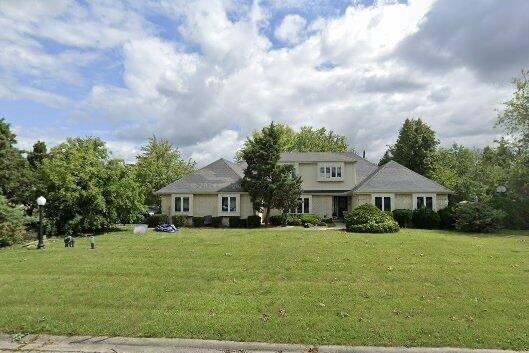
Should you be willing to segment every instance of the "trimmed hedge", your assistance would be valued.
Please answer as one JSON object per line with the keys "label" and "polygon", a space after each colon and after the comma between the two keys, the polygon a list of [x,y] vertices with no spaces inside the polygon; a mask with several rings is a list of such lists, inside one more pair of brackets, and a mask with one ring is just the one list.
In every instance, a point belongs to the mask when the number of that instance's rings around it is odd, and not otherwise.
{"label": "trimmed hedge", "polygon": [[204,225],[204,217],[193,217],[192,220],[193,226],[196,227],[203,227]]}
{"label": "trimmed hedge", "polygon": [[453,205],[449,205],[449,206],[445,208],[438,211],[438,213],[440,218],[439,227],[442,229],[454,229],[455,219],[454,210],[455,206]]}
{"label": "trimmed hedge", "polygon": [[157,227],[159,225],[168,223],[168,216],[164,214],[154,214],[154,215],[147,217],[146,222],[148,226],[148,227],[153,228]]}
{"label": "trimmed hedge", "polygon": [[411,210],[407,209],[395,209],[392,213],[392,215],[394,219],[400,225],[398,226],[406,228],[412,225],[413,212]]}
{"label": "trimmed hedge", "polygon": [[322,217],[318,215],[314,214],[303,214],[299,216],[299,217],[302,223],[302,224],[306,224],[306,223],[314,225],[318,225],[322,220]]}
{"label": "trimmed hedge", "polygon": [[222,221],[223,217],[212,217],[212,221],[211,226],[218,228],[223,226]]}
{"label": "trimmed hedge", "polygon": [[270,224],[274,226],[278,226],[282,225],[283,217],[282,215],[271,215],[269,219]]}
{"label": "trimmed hedge", "polygon": [[229,228],[238,228],[241,226],[240,217],[236,216],[232,216],[228,217],[228,224]]}
{"label": "trimmed hedge", "polygon": [[414,227],[424,229],[435,229],[439,227],[440,217],[437,212],[427,208],[423,207],[413,211],[413,217],[412,219]]}
{"label": "trimmed hedge", "polygon": [[287,214],[287,219],[286,224],[290,226],[302,226],[303,224],[301,220],[298,215],[289,214],[288,216]]}
{"label": "trimmed hedge", "polygon": [[173,215],[172,218],[172,224],[176,226],[177,227],[182,227],[186,226],[187,222],[187,216],[183,215]]}
{"label": "trimmed hedge", "polygon": [[247,227],[250,228],[257,228],[261,226],[261,217],[257,215],[247,216]]}
{"label": "trimmed hedge", "polygon": [[502,222],[506,214],[505,211],[497,210],[486,204],[478,202],[468,202],[466,203],[462,203],[456,206],[454,215],[455,221],[455,229],[466,232],[492,232],[498,230],[502,227]]}
{"label": "trimmed hedge", "polygon": [[370,204],[364,204],[357,207],[350,212],[346,214],[345,219],[346,227],[347,231],[363,233],[387,233],[399,231],[398,223],[387,213],[382,211],[375,206]]}

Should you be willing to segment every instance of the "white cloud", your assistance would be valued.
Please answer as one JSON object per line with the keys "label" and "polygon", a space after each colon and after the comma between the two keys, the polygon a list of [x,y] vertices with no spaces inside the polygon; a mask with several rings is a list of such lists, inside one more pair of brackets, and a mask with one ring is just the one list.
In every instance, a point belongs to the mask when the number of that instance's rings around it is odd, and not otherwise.
{"label": "white cloud", "polygon": [[[376,160],[394,139],[403,120],[409,117],[422,117],[435,128],[443,143],[459,142],[473,144],[487,144],[497,132],[492,128],[496,107],[510,94],[511,88],[483,82],[470,68],[454,65],[448,70],[418,70],[397,54],[401,45],[421,31],[436,5],[434,0],[414,0],[405,4],[394,1],[378,1],[372,6],[350,4],[341,14],[307,20],[299,15],[287,14],[277,28],[270,28],[278,2],[266,7],[267,1],[248,4],[227,0],[164,1],[160,0],[133,8],[115,2],[103,2],[84,7],[65,1],[46,6],[40,1],[31,8],[21,9],[1,3],[0,18],[8,27],[0,37],[19,53],[18,59],[0,53],[0,67],[12,73],[17,70],[36,77],[46,77],[46,72],[59,72],[56,79],[78,81],[83,62],[75,62],[86,53],[92,55],[91,62],[111,47],[118,51],[123,71],[118,84],[94,83],[88,95],[75,109],[87,112],[96,112],[113,125],[107,129],[114,132],[111,145],[116,154],[128,160],[136,154],[137,147],[153,134],[168,138],[187,155],[204,164],[220,156],[231,158],[249,133],[274,119],[298,127],[303,125],[324,126],[348,137],[350,144],[360,150],[366,149],[370,158]],[[174,41],[167,34],[162,38],[153,24],[149,23],[138,11],[146,8],[171,19],[182,41]],[[61,53],[48,53],[38,40],[50,37],[69,48]],[[272,34],[289,46],[284,48],[274,48],[265,33]],[[296,0],[284,6],[292,11],[302,5]],[[16,92],[0,86],[0,95],[5,97]],[[33,99],[48,100],[43,92],[35,91]],[[71,63],[72,70],[59,69],[65,63]],[[13,29],[16,21],[20,22],[20,27]],[[19,69],[15,67],[17,62],[24,64]]]}
{"label": "white cloud", "polygon": [[284,17],[282,22],[276,29],[274,33],[275,37],[280,40],[286,43],[291,44],[297,44],[303,40],[304,32],[307,22],[304,18],[298,15],[294,14],[295,15],[288,15]]}

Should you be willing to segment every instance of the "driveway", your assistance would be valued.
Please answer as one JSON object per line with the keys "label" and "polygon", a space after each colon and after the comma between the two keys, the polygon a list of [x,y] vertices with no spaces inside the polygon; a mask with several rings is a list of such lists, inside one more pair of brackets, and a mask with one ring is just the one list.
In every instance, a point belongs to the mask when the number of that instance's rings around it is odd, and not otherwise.
{"label": "driveway", "polygon": [[183,339],[151,338],[100,337],[86,336],[75,336],[71,337],[43,335],[28,335],[24,336],[0,335],[0,353],[8,352],[87,353],[134,353],[138,352],[155,353],[216,353],[220,352],[247,353],[268,353],[272,352],[295,353],[417,353],[506,353],[515,351],[495,350],[479,350],[452,348],[418,348],[384,347],[312,346],[289,344],[278,344],[205,340]]}

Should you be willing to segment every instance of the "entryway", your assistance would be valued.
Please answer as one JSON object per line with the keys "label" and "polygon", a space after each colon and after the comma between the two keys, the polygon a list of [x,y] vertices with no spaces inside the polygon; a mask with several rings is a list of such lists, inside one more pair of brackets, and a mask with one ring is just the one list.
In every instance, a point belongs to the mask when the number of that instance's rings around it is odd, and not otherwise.
{"label": "entryway", "polygon": [[340,219],[343,218],[348,209],[348,197],[346,196],[333,196],[333,217],[336,217]]}

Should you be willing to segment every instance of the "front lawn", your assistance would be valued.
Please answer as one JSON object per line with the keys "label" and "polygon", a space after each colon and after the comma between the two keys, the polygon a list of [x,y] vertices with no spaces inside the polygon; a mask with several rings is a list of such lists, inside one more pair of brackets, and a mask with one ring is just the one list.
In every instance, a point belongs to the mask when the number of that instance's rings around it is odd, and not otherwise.
{"label": "front lawn", "polygon": [[529,238],[527,232],[488,236],[471,236],[452,232],[407,230],[385,235],[353,234],[337,231],[263,229],[259,230],[185,229],[179,235],[153,233],[137,237],[126,231],[97,237],[97,250],[89,250],[88,239],[78,239],[75,248],[64,248],[61,238],[48,243],[45,252],[18,247],[0,250],[0,332],[41,332],[72,335],[155,336],[317,344],[425,346],[452,346],[529,349]]}

